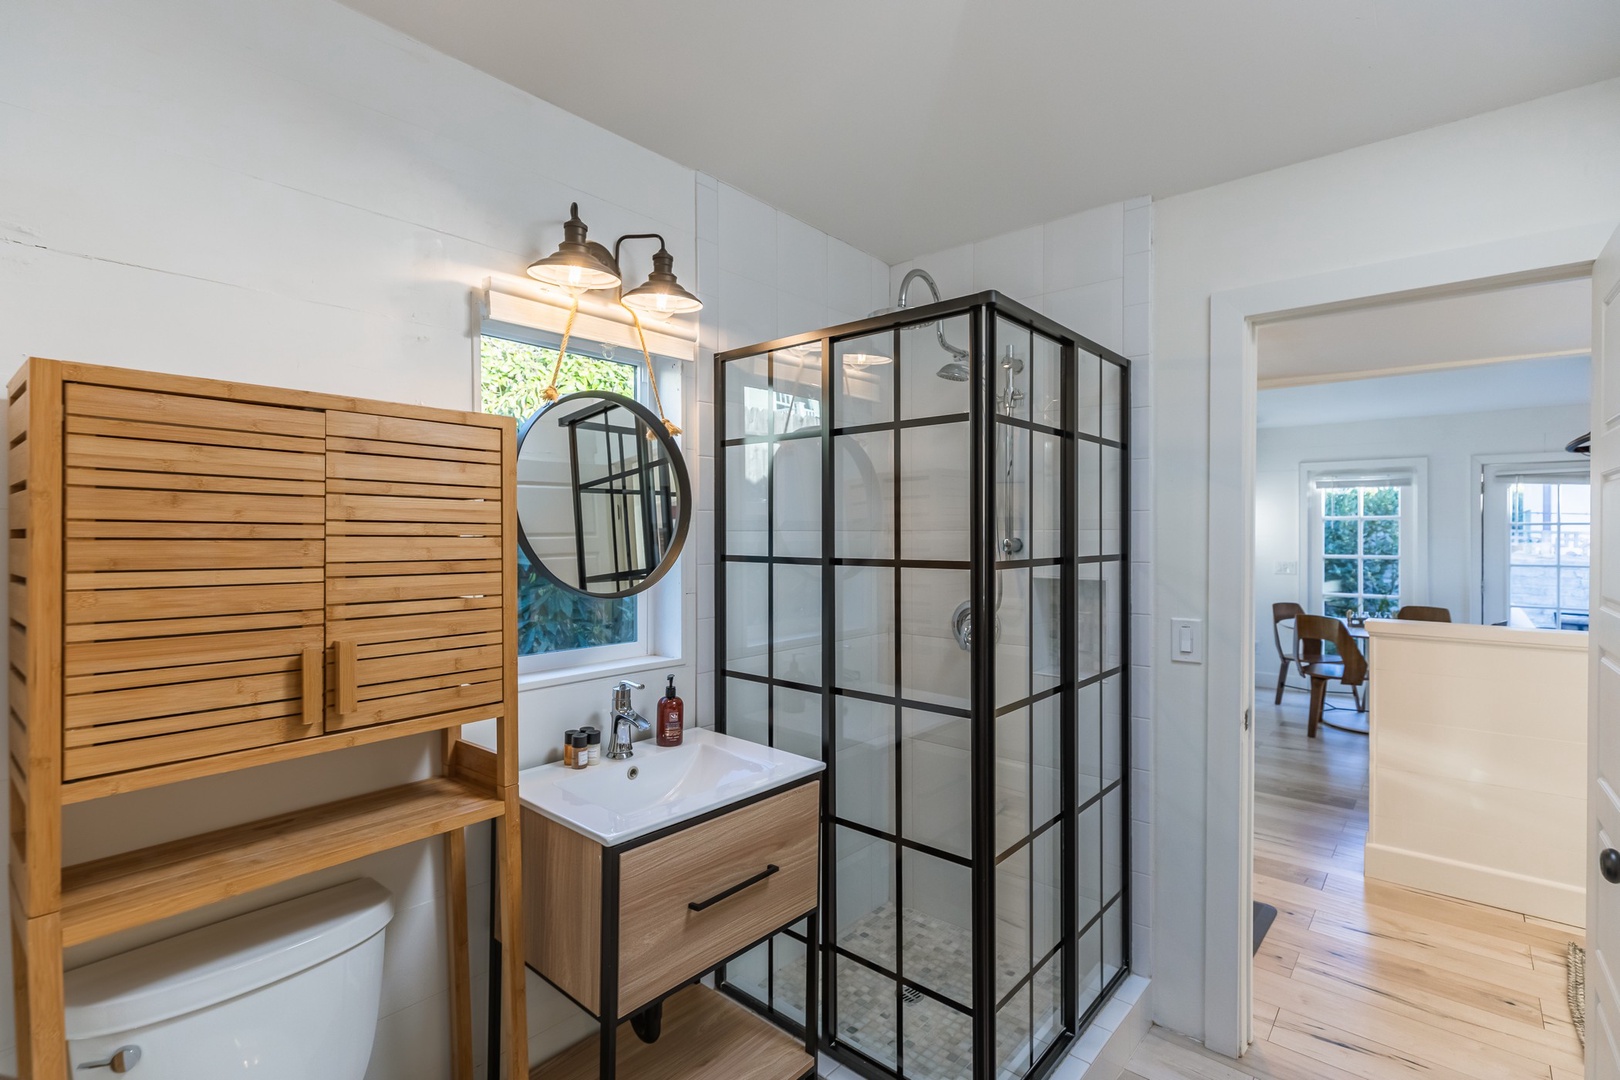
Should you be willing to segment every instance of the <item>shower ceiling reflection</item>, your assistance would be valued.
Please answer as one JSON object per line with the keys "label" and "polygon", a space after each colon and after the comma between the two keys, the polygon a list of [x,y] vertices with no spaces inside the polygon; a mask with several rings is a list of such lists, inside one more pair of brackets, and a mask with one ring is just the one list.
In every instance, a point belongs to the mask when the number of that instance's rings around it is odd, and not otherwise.
{"label": "shower ceiling reflection", "polygon": [[993,292],[893,312],[716,356],[721,438],[717,453],[717,724],[726,732],[825,760],[822,941],[807,941],[801,925],[726,965],[724,988],[793,1025],[804,1023],[803,963],[820,963],[826,990],[816,1022],[833,1057],[872,1077],[984,1080],[1044,1075],[1127,972],[1128,941],[1127,535],[1126,360]]}

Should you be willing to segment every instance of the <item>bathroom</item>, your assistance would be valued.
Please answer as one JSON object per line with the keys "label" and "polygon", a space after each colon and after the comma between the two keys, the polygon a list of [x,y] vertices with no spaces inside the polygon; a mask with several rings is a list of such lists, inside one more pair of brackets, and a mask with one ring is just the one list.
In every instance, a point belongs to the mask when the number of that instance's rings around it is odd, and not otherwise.
{"label": "bathroom", "polygon": [[[1097,802],[1097,835],[1122,837],[1112,930],[1130,986],[1102,1005],[1061,1063],[1076,1077],[1095,1059],[1121,1063],[1152,1017],[1181,1031],[1202,1030],[1201,919],[1202,881],[1166,884],[1155,867],[1203,864],[1189,837],[1203,834],[1203,710],[1183,665],[1154,667],[1158,617],[1203,609],[1205,559],[1180,549],[1205,533],[1207,506],[1149,461],[1150,448],[1202,476],[1205,402],[1182,375],[1204,347],[1180,291],[1171,384],[1150,357],[1159,325],[1154,265],[1162,216],[1146,185],[981,236],[953,235],[897,260],[823,231],[747,192],[588,121],[332,0],[243,7],[192,0],[149,0],[137,6],[27,0],[6,13],[0,87],[7,164],[0,180],[0,339],[12,370],[27,355],[454,411],[480,408],[479,338],[560,328],[525,267],[557,248],[572,203],[597,240],[660,233],[682,284],[703,299],[702,312],[648,325],[664,414],[675,422],[696,505],[676,566],[652,587],[640,653],[583,665],[521,665],[516,679],[518,768],[558,762],[567,729],[606,728],[615,684],[635,680],[634,707],[651,717],[672,674],[690,726],[747,727],[747,698],[726,696],[727,632],[744,627],[746,594],[721,582],[722,514],[738,506],[721,484],[727,420],[715,355],[859,320],[895,305],[910,270],[926,269],[945,300],[991,290],[1129,360],[1117,497],[1119,546],[1117,591],[1132,598],[1116,629],[1126,667],[1109,686],[1128,717],[1130,750],[1113,796]],[[492,829],[480,823],[466,831],[465,899],[446,897],[446,848],[431,841],[399,846],[68,949],[71,968],[364,877],[391,895],[368,1079],[441,1080],[455,1051],[451,912],[466,913],[474,1075],[488,1078]],[[63,861],[69,865],[424,779],[439,767],[439,737],[421,734],[63,806]],[[943,713],[921,717],[893,758],[856,747],[834,764],[889,775],[902,756],[928,846],[966,845],[963,736]],[[899,534],[965,544],[973,509],[965,438],[902,459]],[[969,672],[952,621],[972,586],[947,580],[893,623],[932,669],[923,686],[941,698],[966,698]],[[532,971],[526,978],[526,1059],[537,1066],[596,1032],[595,1021]],[[888,902],[878,845],[848,840],[835,867],[843,907],[875,912]],[[822,480],[777,459],[777,482],[803,482],[804,501],[777,502],[777,537],[819,530]],[[579,337],[639,357],[633,328],[586,305]],[[781,749],[820,758],[822,733],[808,704],[774,731]],[[935,376],[939,362],[875,366],[911,380],[900,396],[956,393],[965,385]],[[793,957],[751,954],[728,974],[761,987]],[[931,916],[962,925],[958,894],[922,880],[904,891],[939,901]],[[19,1074],[13,1024],[0,1021],[0,1077]],[[880,1075],[853,1058],[826,1053],[822,1076]],[[627,246],[627,275],[642,281],[653,246]],[[1154,556],[1168,545],[1181,576],[1156,585]],[[1267,280],[1289,269],[1259,259],[1242,280]],[[919,350],[940,350],[930,322],[908,334]],[[795,662],[807,673],[822,656],[780,654],[785,681]],[[968,344],[962,315],[943,329],[951,345]],[[1009,572],[1002,606],[1028,602]],[[494,744],[493,725],[472,725],[466,738]],[[1039,530],[1038,509],[1007,533]],[[777,619],[810,618],[809,605],[792,605]],[[820,603],[823,583],[804,581],[802,595]],[[850,663],[879,651],[850,642]],[[932,302],[914,279],[909,306]],[[1175,704],[1156,730],[1155,702]],[[1176,424],[1155,427],[1164,400]],[[1169,813],[1186,828],[1154,831]],[[1034,395],[1033,356],[1021,387]],[[1609,214],[1594,195],[1587,218]]]}
{"label": "bathroom", "polygon": [[[654,324],[664,410],[677,420],[697,506],[678,565],[652,589],[659,630],[639,661],[519,674],[520,768],[558,759],[565,729],[605,724],[613,684],[625,678],[646,684],[634,703],[650,716],[666,676],[673,674],[691,724],[713,724],[716,689],[714,352],[858,319],[893,305],[904,271],[719,182],[582,122],[332,3],[302,4],[303,29],[283,37],[284,13],[197,17],[198,5],[177,2],[136,14],[31,6],[23,27],[78,91],[38,93],[17,138],[49,140],[53,165],[103,189],[35,193],[19,211],[19,227],[38,231],[44,243],[27,254],[11,246],[15,307],[5,333],[12,352],[459,409],[476,402],[468,318],[479,328],[490,293],[536,296],[523,267],[556,247],[570,203],[579,202],[593,239],[660,232],[682,282],[705,301],[701,314]],[[378,854],[69,950],[71,967],[360,876],[377,881],[393,896],[370,1077],[440,1077],[451,1048],[441,850],[429,842]],[[417,779],[432,772],[435,747],[426,738],[395,740],[66,807],[64,861],[71,864],[194,833],[199,814],[214,829]],[[1145,327],[1145,264],[1127,287],[1125,245],[1146,249],[1146,207],[1117,205],[923,261],[946,298],[992,286],[1116,350],[1124,346],[1127,290],[1137,294],[1131,322]],[[475,1063],[483,1069],[491,874],[488,829],[473,827],[467,843]],[[593,1032],[593,1022],[533,973],[528,977],[528,1058],[536,1065]],[[968,596],[960,591],[918,622],[949,693],[966,694],[965,655],[950,638],[951,610]],[[966,447],[920,479],[941,508],[966,513]],[[948,728],[926,741],[947,781],[961,770]],[[330,42],[342,42],[349,60],[340,72],[321,59]],[[75,316],[72,297],[98,296],[95,318]],[[10,86],[35,86],[42,72],[14,69]],[[81,123],[97,138],[63,139],[61,132]],[[96,119],[116,99],[116,131]],[[132,79],[149,85],[143,94],[113,93]],[[517,128],[537,135],[519,145],[500,134]],[[964,384],[930,378],[940,389],[965,395]],[[625,253],[642,268],[653,246]],[[91,168],[91,157],[122,162],[117,169]],[[451,117],[483,116],[471,130]],[[199,168],[185,142],[210,162]],[[928,302],[919,284],[909,303]]]}

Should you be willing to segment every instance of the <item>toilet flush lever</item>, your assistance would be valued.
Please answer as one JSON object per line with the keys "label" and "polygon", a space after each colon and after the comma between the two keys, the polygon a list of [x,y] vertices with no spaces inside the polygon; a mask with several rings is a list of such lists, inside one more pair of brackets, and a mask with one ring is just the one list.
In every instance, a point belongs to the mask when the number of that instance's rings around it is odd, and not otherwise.
{"label": "toilet flush lever", "polygon": [[81,1070],[107,1068],[116,1073],[126,1073],[131,1071],[139,1064],[142,1052],[139,1046],[130,1045],[119,1048],[110,1058],[103,1061],[80,1064],[77,1068]]}

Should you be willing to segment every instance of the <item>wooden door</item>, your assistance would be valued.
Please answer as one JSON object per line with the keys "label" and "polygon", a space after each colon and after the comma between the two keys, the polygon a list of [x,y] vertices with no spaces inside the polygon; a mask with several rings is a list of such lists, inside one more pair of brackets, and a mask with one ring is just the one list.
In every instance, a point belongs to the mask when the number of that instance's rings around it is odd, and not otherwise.
{"label": "wooden door", "polygon": [[325,457],[324,412],[89,383],[64,386],[64,779],[67,783],[320,735]]}
{"label": "wooden door", "polygon": [[1620,1079],[1620,794],[1620,617],[1620,234],[1611,238],[1594,268],[1592,483],[1594,487],[1592,541],[1588,755],[1589,765],[1589,864],[1587,878],[1587,1000],[1586,1075],[1595,1080]]}
{"label": "wooden door", "polygon": [[409,723],[424,730],[498,716],[503,696],[502,429],[356,412],[327,413],[327,637],[334,658],[325,728],[330,732],[382,724]]}

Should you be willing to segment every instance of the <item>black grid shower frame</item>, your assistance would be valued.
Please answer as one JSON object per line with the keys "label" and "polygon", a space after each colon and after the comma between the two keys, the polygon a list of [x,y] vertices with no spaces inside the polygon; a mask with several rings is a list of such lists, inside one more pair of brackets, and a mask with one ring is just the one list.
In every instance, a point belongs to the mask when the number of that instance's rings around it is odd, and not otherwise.
{"label": "black grid shower frame", "polygon": [[[1026,1075],[1045,1077],[1129,971],[1129,684],[1121,678],[1117,713],[1122,776],[1077,807],[1076,697],[1080,688],[1129,671],[1129,641],[1124,629],[1129,609],[1129,459],[1126,442],[1078,432],[1077,354],[1082,350],[1119,369],[1118,423],[1122,435],[1129,422],[1128,360],[997,294],[988,292],[716,354],[716,407],[722,435],[716,456],[716,655],[719,659],[715,726],[725,731],[729,679],[759,682],[767,686],[767,739],[775,740],[775,686],[820,694],[822,706],[823,810],[822,1024],[830,1054],[861,1073],[877,1077],[904,1076],[904,1007],[897,1000],[894,1071],[838,1040],[835,1023],[837,958],[847,959],[894,980],[898,997],[909,987],[974,1019],[974,1077],[994,1076],[996,1048],[995,868],[997,860],[994,818],[980,809],[994,805],[994,769],[974,765],[973,860],[931,847],[903,836],[901,746],[902,710],[917,709],[973,720],[973,761],[993,763],[996,716],[1027,709],[1032,726],[1034,703],[1060,696],[1060,811],[1006,850],[1010,853],[1057,828],[1061,831],[1062,938],[1006,996],[1012,997],[1049,962],[1063,964],[1062,1030]],[[1059,684],[997,709],[994,703],[994,646],[973,651],[972,709],[954,709],[902,697],[901,634],[894,633],[894,695],[836,687],[836,565],[892,567],[895,617],[900,617],[901,569],[968,569],[973,576],[972,605],[975,625],[993,625],[995,572],[1060,564],[1063,648]],[[1000,420],[1061,439],[1063,531],[1059,558],[996,561],[995,508],[987,502],[995,466],[995,321],[999,315],[1059,342],[1063,403],[1060,429],[1008,417]],[[836,342],[890,332],[898,359],[901,329],[963,315],[971,318],[973,396],[969,413],[903,420],[900,381],[896,379],[891,422],[838,428],[835,414]],[[820,687],[775,677],[775,575],[768,574],[766,676],[726,668],[727,565],[744,562],[822,566],[823,677]],[[776,557],[774,452],[768,459],[766,556],[733,556],[726,551],[726,448],[751,443],[775,443],[800,438],[821,439],[821,557]],[[904,976],[903,861],[906,849],[984,871],[974,875],[974,997],[991,1006],[978,1012]],[[903,559],[900,503],[902,429],[965,420],[970,423],[973,555],[969,562]],[[1102,904],[1087,928],[1119,903],[1124,931],[1121,966],[1096,999],[1078,1009],[1077,948],[1080,932],[1074,910],[1078,814],[1117,789],[1122,792],[1120,892]],[[894,558],[836,558],[833,464],[836,436],[880,431],[894,432]],[[836,698],[848,696],[892,705],[895,725],[894,833],[836,817]],[[725,429],[728,363],[766,356],[768,391],[775,393],[775,352],[816,343],[822,358],[821,427],[761,435],[728,438]],[[893,844],[897,971],[837,946],[836,831],[840,827]],[[1077,566],[1110,560],[1121,564],[1119,666],[1078,680],[1075,653]],[[1078,524],[1077,439],[1120,449],[1120,553],[1080,558],[1074,552]],[[766,1011],[792,1022],[774,1008],[775,958],[768,955]],[[789,930],[783,934],[805,945],[807,963],[816,962],[806,936]],[[722,969],[722,987],[751,1002],[751,996],[726,984]],[[1027,439],[1031,479],[1035,439]],[[1033,634],[1026,663],[1034,664]]]}
{"label": "black grid shower frame", "polygon": [[[1073,674],[1065,669],[1075,650],[1061,649],[1060,668],[1051,686],[1039,688],[1036,677],[1035,591],[1037,567],[1056,567],[1060,573],[1059,641],[1073,641],[1074,629],[1068,618],[1074,613],[1069,598],[1077,587],[1074,563],[1063,556],[1073,554],[1073,530],[1064,529],[1058,556],[1011,559],[995,525],[1014,516],[991,504],[996,593],[1006,594],[1000,574],[1023,572],[1025,604],[1024,698],[998,702],[994,711],[995,731],[1021,714],[1024,721],[1024,819],[1028,829],[1004,847],[995,830],[994,874],[999,875],[1003,863],[1022,852],[1029,852],[1024,903],[1026,971],[1003,991],[998,985],[993,1006],[997,1024],[1010,1002],[1029,989],[1025,1019],[1029,1039],[1027,1071],[1032,1072],[1043,1055],[1034,1055],[1037,1022],[1033,984],[1050,964],[1058,964],[1062,976],[1068,976],[1069,935],[1060,931],[1056,942],[1038,951],[1036,939],[1036,845],[1055,829],[1060,837],[1058,862],[1048,870],[1062,874],[1066,865],[1063,853],[1073,850],[1073,837],[1065,834],[1066,808],[1073,801],[1060,799],[1056,811],[1038,820],[1035,813],[1036,719],[1039,705],[1057,699],[1060,746],[1064,746],[1061,729],[1075,695]],[[1079,435],[1072,405],[1077,388],[1070,349],[1060,345],[1059,362],[1061,417],[1057,428],[1035,422],[1032,407],[1027,419],[995,407],[991,413],[991,431],[996,442],[1020,429],[1025,433],[1024,446],[1026,489],[1021,501],[1029,551],[1033,552],[1037,484],[1035,462],[1038,432],[1058,438],[1064,450],[1059,463],[1059,508],[1078,510],[1079,499],[1072,493],[1078,474],[1068,448]],[[995,394],[996,353],[1015,354],[1015,344],[1022,344],[1026,370],[1032,387],[1036,376],[1036,336],[1032,327],[1020,325],[997,312],[992,331],[991,395]],[[1057,1004],[1063,1030],[1073,1030],[1075,997],[1068,978],[1060,978],[1062,996]],[[1013,486],[991,484],[994,500],[1016,498]],[[1002,329],[1018,335],[1019,341],[999,341]],[[1017,453],[1016,440],[1007,437],[1005,445],[1009,453]],[[1060,749],[1059,764],[1069,756]],[[1060,895],[1067,898],[1074,894],[1065,888]],[[1060,778],[1074,770],[1060,768]],[[1000,1056],[999,1038],[993,1052]],[[999,643],[993,642],[989,648],[993,654]],[[998,760],[991,743],[991,760]]]}

